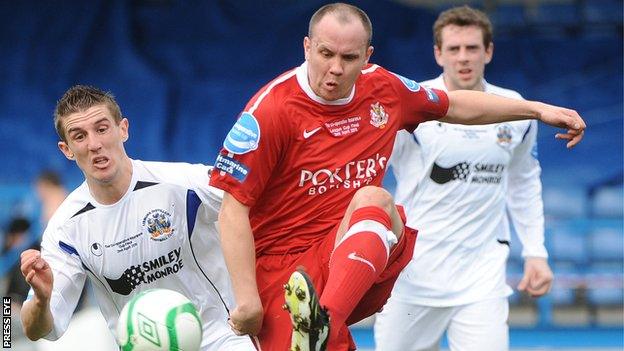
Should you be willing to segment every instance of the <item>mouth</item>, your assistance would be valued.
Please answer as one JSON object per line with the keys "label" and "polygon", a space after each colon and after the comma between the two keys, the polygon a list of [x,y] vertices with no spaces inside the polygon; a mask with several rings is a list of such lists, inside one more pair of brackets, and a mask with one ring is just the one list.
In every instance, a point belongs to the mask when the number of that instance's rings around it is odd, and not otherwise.
{"label": "mouth", "polygon": [[329,91],[336,89],[338,87],[338,83],[331,81],[327,82],[324,83],[326,84],[324,84],[327,90],[331,90]]}
{"label": "mouth", "polygon": [[471,70],[473,69],[465,68],[463,69],[461,69],[458,71],[459,75],[463,77],[464,78],[470,78],[467,76],[471,76],[473,71]]}
{"label": "mouth", "polygon": [[103,156],[97,156],[92,159],[92,163],[94,166],[95,167],[99,169],[103,169],[107,167],[109,162],[109,160],[107,157]]}

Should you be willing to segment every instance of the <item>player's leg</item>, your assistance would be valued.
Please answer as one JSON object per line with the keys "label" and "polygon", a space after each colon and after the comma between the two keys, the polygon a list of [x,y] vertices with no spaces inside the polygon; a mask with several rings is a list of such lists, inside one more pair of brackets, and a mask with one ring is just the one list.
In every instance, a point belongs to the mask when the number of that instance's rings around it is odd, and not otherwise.
{"label": "player's leg", "polygon": [[490,299],[459,307],[458,311],[453,317],[450,323],[447,334],[449,345],[451,351],[468,351],[472,350],[493,351],[506,351],[509,349],[508,338],[508,326],[507,322],[509,309],[507,299],[503,297],[500,298]]}
{"label": "player's leg", "polygon": [[[403,233],[398,242],[391,250],[387,265],[384,270],[375,282],[362,298],[347,320],[347,325],[353,324],[380,311],[390,296],[393,287],[400,274],[411,261],[415,245],[417,234],[416,230],[405,226]],[[402,206],[396,206],[398,212],[403,223],[407,222]]]}
{"label": "player's leg", "polygon": [[[343,349],[345,344],[349,339],[345,322],[364,294],[379,277],[386,267],[390,250],[403,230],[403,224],[389,193],[380,187],[367,186],[359,190],[354,196],[341,222],[336,231],[334,247],[329,264],[326,283],[319,298],[314,298],[314,288],[302,273],[294,272],[285,288],[285,296],[294,328],[304,332],[303,341],[296,340],[297,333],[293,333],[292,348],[304,350],[324,350],[327,341],[324,337],[326,325],[314,325],[313,321],[326,321],[325,315],[329,313],[329,341],[326,347],[331,350]],[[313,326],[316,330],[310,330],[304,326]],[[300,302],[306,302],[302,308]],[[331,252],[331,245],[326,249]],[[310,317],[309,313],[317,313]],[[293,307],[297,307],[296,312]]]}
{"label": "player's leg", "polygon": [[380,313],[376,315],[374,330],[374,334],[376,347],[376,351],[435,351],[439,350],[440,340],[450,321],[453,311],[453,307],[432,307],[422,306],[395,300],[391,298]]}
{"label": "player's leg", "polygon": [[340,330],[352,312],[366,292],[380,276],[386,267],[391,247],[395,245],[403,230],[403,223],[397,211],[391,195],[382,188],[369,186],[361,189],[355,194],[347,210],[336,235],[336,243],[330,261],[328,278],[320,299],[320,304],[328,310],[330,318],[330,326],[329,349],[339,336],[331,330]]}

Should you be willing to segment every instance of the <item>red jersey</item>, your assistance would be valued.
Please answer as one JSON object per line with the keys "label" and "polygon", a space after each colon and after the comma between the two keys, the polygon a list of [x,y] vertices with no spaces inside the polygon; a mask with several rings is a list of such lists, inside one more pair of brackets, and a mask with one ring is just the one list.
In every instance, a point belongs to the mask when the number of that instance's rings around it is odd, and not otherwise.
{"label": "red jersey", "polygon": [[307,75],[307,63],[280,76],[261,89],[250,101],[227,137],[213,169],[210,184],[229,193],[243,204],[250,207],[250,222],[254,236],[257,255],[302,251],[319,241],[341,220],[355,192],[365,185],[381,186],[397,131],[401,129],[414,130],[419,123],[445,116],[448,108],[448,98],[445,92],[419,86],[416,82],[392,73],[376,65],[369,65],[358,78],[350,96],[336,101],[326,101],[316,95],[309,86]]}

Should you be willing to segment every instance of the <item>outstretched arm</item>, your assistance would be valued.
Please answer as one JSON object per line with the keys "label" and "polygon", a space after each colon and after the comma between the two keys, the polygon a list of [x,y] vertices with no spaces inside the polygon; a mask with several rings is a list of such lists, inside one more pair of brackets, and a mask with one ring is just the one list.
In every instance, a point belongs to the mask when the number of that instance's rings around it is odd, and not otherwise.
{"label": "outstretched arm", "polygon": [[463,124],[486,124],[525,119],[537,119],[547,124],[565,129],[565,133],[556,133],[556,138],[567,140],[567,147],[570,148],[579,143],[583,136],[586,127],[585,123],[576,111],[535,101],[517,100],[477,91],[463,90],[448,91],[449,105],[447,115],[440,120],[444,122]]}
{"label": "outstretched arm", "polygon": [[24,303],[21,312],[21,319],[25,335],[31,340],[35,341],[49,334],[53,327],[53,319],[50,307],[50,300],[52,292],[53,280],[53,275],[49,264],[42,258],[38,250],[30,249],[22,252],[20,265],[21,271],[26,281],[32,288],[34,292],[34,296],[29,300]]}
{"label": "outstretched arm", "polygon": [[225,192],[219,216],[219,222],[222,246],[225,260],[231,278],[237,306],[230,313],[230,325],[237,336],[246,334],[255,335],[260,331],[263,317],[263,310],[256,283],[255,250],[254,240],[249,219],[249,208],[241,203],[230,194]]}

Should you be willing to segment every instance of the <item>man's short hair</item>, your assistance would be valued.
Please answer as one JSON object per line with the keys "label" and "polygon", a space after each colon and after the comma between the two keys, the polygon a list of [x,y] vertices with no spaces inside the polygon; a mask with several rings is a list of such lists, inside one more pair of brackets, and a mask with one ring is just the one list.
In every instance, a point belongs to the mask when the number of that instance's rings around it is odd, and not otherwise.
{"label": "man's short hair", "polygon": [[479,10],[472,8],[467,5],[455,7],[442,12],[438,17],[433,26],[433,37],[435,45],[440,49],[442,46],[442,32],[443,28],[449,25],[466,26],[476,26],[482,29],[483,43],[486,49],[488,48],[493,39],[493,32],[492,25],[486,14]]}
{"label": "man's short hair", "polygon": [[368,35],[367,47],[371,45],[372,39],[372,25],[368,16],[364,11],[357,7],[346,3],[331,3],[323,6],[316,11],[310,19],[308,33],[308,37],[312,38],[313,34],[313,29],[324,16],[331,13],[335,15],[339,22],[346,23],[350,21],[353,16],[359,19]]}
{"label": "man's short hair", "polygon": [[44,170],[37,176],[36,181],[39,183],[44,183],[53,185],[59,187],[63,186],[62,179],[61,181],[61,176],[56,172],[52,170]]}
{"label": "man's short hair", "polygon": [[57,103],[54,113],[54,121],[56,132],[63,141],[67,141],[64,129],[62,123],[62,118],[74,113],[85,111],[91,107],[103,104],[107,106],[114,120],[118,124],[122,119],[122,115],[119,106],[115,100],[114,96],[109,92],[105,92],[95,87],[83,85],[75,85],[66,91],[62,97]]}

